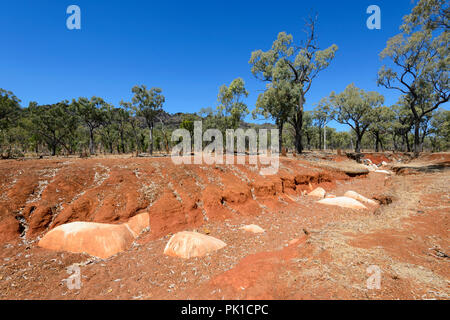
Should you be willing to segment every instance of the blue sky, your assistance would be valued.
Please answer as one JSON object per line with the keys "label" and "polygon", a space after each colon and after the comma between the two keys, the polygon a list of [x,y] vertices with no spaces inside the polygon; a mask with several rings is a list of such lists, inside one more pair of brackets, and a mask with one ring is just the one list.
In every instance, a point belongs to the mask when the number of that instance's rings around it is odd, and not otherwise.
{"label": "blue sky", "polygon": [[[233,1],[140,1],[136,0],[120,1],[73,0],[69,1],[1,0],[0,19],[0,87],[14,92],[22,101],[24,107],[31,101],[46,104],[79,97],[99,96],[117,106],[121,99],[131,100],[131,86],[144,84],[150,87],[161,87],[166,98],[164,109],[168,112],[195,112],[204,107],[215,107],[219,85],[230,83],[235,77],[242,77],[250,94],[246,102],[253,110],[257,96],[264,88],[264,84],[254,78],[248,61],[253,50],[268,50],[280,30],[291,33],[296,41],[303,39],[303,19],[316,12],[319,16],[318,28],[319,46],[324,49],[334,43],[340,48],[330,67],[319,75],[307,96],[306,109],[311,110],[320,99],[333,91],[341,92],[350,82],[366,90],[377,90],[385,96],[387,105],[393,105],[398,99],[397,92],[386,90],[376,86],[376,74],[382,63],[378,56],[389,38],[397,34],[404,15],[409,13],[414,5],[411,0],[357,0]],[[66,7],[76,3],[81,9],[81,30],[67,30],[66,25]],[[374,4],[381,8],[381,30],[370,30],[366,27],[367,7]],[[339,125],[338,129],[348,129]]]}

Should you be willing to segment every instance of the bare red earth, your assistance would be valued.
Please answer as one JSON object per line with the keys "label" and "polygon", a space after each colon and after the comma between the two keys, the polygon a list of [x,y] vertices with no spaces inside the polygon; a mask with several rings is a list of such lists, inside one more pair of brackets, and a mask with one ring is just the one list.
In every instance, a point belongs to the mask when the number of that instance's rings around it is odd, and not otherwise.
{"label": "bare red earth", "polygon": [[[412,175],[390,177],[380,173],[350,178],[342,172],[325,170],[301,158],[283,158],[277,176],[261,176],[253,166],[189,165],[175,166],[169,158],[91,159],[70,159],[6,161],[0,163],[0,298],[5,299],[185,299],[190,298],[213,299],[396,299],[449,299],[448,236],[450,206],[448,184],[449,172],[445,167],[432,173],[422,172]],[[150,230],[142,234],[130,249],[104,260],[86,255],[52,251],[37,247],[36,240],[55,226],[74,221],[120,223],[141,212],[150,212]],[[185,230],[209,234],[227,243],[226,247],[207,256],[185,260],[163,255],[164,248],[171,234]],[[320,205],[303,193],[321,185],[328,193],[340,196],[351,189],[369,198],[392,199],[393,203],[376,209],[357,211]],[[67,266],[81,264],[82,289],[72,291],[65,285]],[[382,271],[381,290],[367,289],[367,268],[376,264]],[[239,229],[246,224],[256,224],[267,231],[261,234],[252,234]],[[448,155],[444,154],[424,161],[446,161]]]}

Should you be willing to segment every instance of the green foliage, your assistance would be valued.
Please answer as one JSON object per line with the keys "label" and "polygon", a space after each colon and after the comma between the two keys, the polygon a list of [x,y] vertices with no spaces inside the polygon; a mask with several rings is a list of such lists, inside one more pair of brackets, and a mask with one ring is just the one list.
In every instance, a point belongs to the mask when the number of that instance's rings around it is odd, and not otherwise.
{"label": "green foliage", "polygon": [[63,101],[52,105],[46,105],[38,106],[36,102],[31,102],[27,111],[30,119],[29,126],[30,124],[29,130],[40,136],[47,145],[53,156],[56,155],[58,148],[65,148],[66,152],[70,152],[69,141],[74,137],[78,124],[78,120],[74,108],[69,105],[67,101]]}
{"label": "green foliage", "polygon": [[369,127],[369,131],[374,138],[375,142],[375,151],[378,152],[380,145],[383,149],[383,137],[390,133],[391,133],[394,123],[395,114],[393,110],[386,106],[379,106],[374,109],[373,121]]}
{"label": "green foliage", "polygon": [[136,86],[131,89],[134,94],[132,99],[132,103],[136,108],[136,115],[142,117],[145,121],[149,129],[149,153],[153,155],[153,130],[155,122],[158,118],[158,117],[162,112],[162,107],[165,101],[165,98],[162,94],[162,90],[159,88],[152,88],[148,91],[146,85]]}
{"label": "green foliage", "polygon": [[381,105],[384,101],[384,97],[376,92],[367,92],[354,86],[354,84],[350,84],[342,93],[338,94],[332,92],[329,99],[333,109],[334,120],[342,124],[348,125],[352,128],[356,135],[356,141],[355,152],[360,152],[360,148],[361,140],[369,126],[375,121],[375,112],[374,108]]}
{"label": "green foliage", "polygon": [[186,115],[185,115],[183,120],[180,125],[181,130],[182,129],[186,129],[189,132],[192,139],[194,135],[194,122],[196,119],[194,115],[190,114]]}
{"label": "green foliage", "polygon": [[[310,89],[313,81],[321,71],[327,68],[333,59],[338,48],[335,44],[323,50],[319,50],[315,31],[316,19],[311,19],[307,25],[308,30],[305,42],[298,44],[294,44],[293,40],[293,36],[284,32],[280,32],[277,38],[273,43],[271,49],[265,52],[261,50],[253,51],[249,62],[252,66],[251,70],[255,77],[259,79],[270,83],[262,97],[258,99],[260,102],[258,112],[264,115],[269,116],[279,123],[284,123],[285,115],[295,131],[295,147],[297,152],[301,153],[303,148],[302,142],[303,108],[305,101],[305,96]],[[282,95],[287,95],[279,100],[289,103],[280,103],[272,108],[269,104],[269,101],[273,101]],[[267,93],[268,97],[263,96]]]}
{"label": "green foliage", "polygon": [[20,100],[11,92],[0,88],[0,130],[6,130],[14,124],[17,120],[19,116],[20,111]]}
{"label": "green foliage", "polygon": [[433,116],[431,120],[431,126],[430,133],[432,144],[433,151],[444,151],[450,149],[450,110],[439,109]]}
{"label": "green foliage", "polygon": [[72,104],[75,106],[76,111],[82,122],[87,128],[89,132],[89,151],[91,155],[95,153],[94,138],[94,134],[97,129],[104,123],[105,119],[105,114],[101,108],[107,103],[101,98],[93,96],[90,100],[81,96],[78,100],[73,100]]}
{"label": "green foliage", "polygon": [[[318,46],[316,34],[316,19],[308,20],[305,40],[296,44],[291,34],[280,32],[268,51],[258,50],[252,52],[249,62],[252,74],[258,79],[266,83],[264,92],[259,94],[252,114],[253,118],[271,119],[275,124],[247,124],[243,120],[250,110],[244,102],[248,95],[243,78],[236,78],[230,84],[220,86],[217,109],[203,108],[196,115],[179,113],[171,116],[163,111],[165,100],[161,89],[136,86],[132,88],[133,96],[131,102],[121,101],[120,107],[114,107],[98,97],[86,98],[81,97],[71,103],[64,101],[50,105],[31,103],[28,108],[21,108],[19,99],[11,92],[0,88],[0,152],[2,157],[7,157],[31,150],[36,153],[66,154],[85,153],[87,146],[91,155],[102,149],[108,153],[125,153],[133,150],[137,154],[147,149],[153,154],[153,144],[169,153],[171,132],[177,128],[185,128],[193,135],[195,119],[202,120],[204,131],[211,128],[269,128],[277,127],[280,131],[280,147],[285,146],[301,153],[305,144],[307,148],[322,148],[324,127],[326,129],[327,145],[333,149],[354,147],[357,152],[362,148],[389,149],[411,151],[414,144],[415,154],[425,148],[435,151],[448,150],[450,142],[450,111],[441,109],[449,100],[449,74],[450,60],[449,31],[449,2],[444,0],[420,0],[409,15],[404,17],[399,34],[390,39],[379,56],[387,62],[378,72],[378,85],[397,91],[402,95],[397,104],[391,107],[382,106],[384,99],[378,92],[367,92],[351,84],[340,94],[333,93],[320,101],[313,111],[303,111],[307,95],[319,73],[327,68],[334,58],[338,47],[334,44],[322,50]],[[348,132],[339,132],[326,126],[330,120],[349,125],[352,130]]]}
{"label": "green foliage", "polygon": [[284,123],[286,123],[294,111],[300,96],[300,91],[299,87],[294,85],[288,81],[278,81],[276,82],[272,82],[267,85],[266,91],[258,96],[256,106],[252,113],[254,119],[256,119],[258,115],[262,115],[266,119],[270,118],[270,119],[274,120],[278,127],[282,127]]}
{"label": "green foliage", "polygon": [[399,91],[404,95],[404,100],[412,112],[414,127],[414,151],[416,155],[419,153],[421,144],[420,127],[424,117],[436,110],[440,105],[449,101],[449,83],[450,53],[448,25],[449,11],[447,2],[442,0],[421,0],[413,10],[411,14],[404,17],[404,22],[400,28],[403,32],[388,40],[386,48],[379,55],[383,59],[389,58],[392,62],[390,66],[383,66],[378,73],[378,84],[387,88]]}
{"label": "green foliage", "polygon": [[245,88],[245,83],[242,78],[237,78],[232,81],[228,87],[226,85],[222,85],[219,90],[218,96],[218,100],[219,104],[217,110],[219,117],[224,118],[225,124],[225,129],[231,128],[232,129],[237,129],[240,125],[240,123],[243,119],[249,112],[246,104],[242,100],[248,96],[248,92]]}
{"label": "green foliage", "polygon": [[136,86],[131,89],[134,94],[132,101],[133,105],[137,107],[137,115],[143,117],[149,128],[153,127],[155,122],[162,111],[162,107],[165,101],[165,97],[161,94],[162,90],[159,88],[152,88],[148,91],[145,85],[140,86]]}
{"label": "green foliage", "polygon": [[314,108],[313,113],[313,119],[319,130],[319,149],[322,149],[322,143],[324,139],[322,137],[322,128],[324,128],[329,121],[333,119],[334,115],[334,111],[329,100],[330,99],[326,97],[321,99],[316,107]]}
{"label": "green foliage", "polygon": [[411,13],[403,18],[404,22],[405,23],[401,26],[401,30],[407,33],[411,33],[413,28],[420,27],[424,30],[448,29],[450,25],[449,22],[450,16],[449,3],[444,0],[420,0],[418,4],[414,7]]}

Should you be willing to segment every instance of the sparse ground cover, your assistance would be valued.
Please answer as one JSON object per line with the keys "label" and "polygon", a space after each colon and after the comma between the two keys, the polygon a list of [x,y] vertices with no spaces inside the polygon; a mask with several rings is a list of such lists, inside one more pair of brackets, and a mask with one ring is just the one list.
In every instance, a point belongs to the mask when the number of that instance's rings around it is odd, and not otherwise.
{"label": "sparse ground cover", "polygon": [[[443,299],[449,299],[448,237],[449,189],[448,152],[424,157],[404,165],[415,167],[437,166],[433,171],[416,170],[413,174],[396,175],[373,172],[350,176],[344,172],[353,167],[361,169],[361,164],[324,160],[322,155],[281,158],[279,174],[272,176],[262,176],[251,166],[203,165],[174,166],[169,158],[110,158],[4,161],[0,162],[0,224],[2,240],[0,252],[0,299],[184,299],[188,298],[215,299]],[[38,241],[48,230],[68,222],[81,221],[120,224],[143,212],[148,212],[150,228],[142,233],[128,249],[106,259],[101,259],[85,254],[53,251],[38,247]],[[217,238],[227,244],[224,248],[201,257],[185,259],[164,255],[164,249],[171,236],[179,231],[194,231]],[[328,196],[342,196],[351,189],[370,199],[375,199],[384,204],[365,210],[355,210],[318,204],[316,199],[306,194],[318,186],[324,188]],[[67,266],[80,265],[81,289],[69,290],[65,282],[68,277]],[[381,289],[368,289],[366,283],[369,275],[367,268],[374,265],[381,269]],[[247,232],[240,227],[250,224],[259,225],[266,232],[260,233]],[[383,168],[390,170],[401,164],[394,161]]]}

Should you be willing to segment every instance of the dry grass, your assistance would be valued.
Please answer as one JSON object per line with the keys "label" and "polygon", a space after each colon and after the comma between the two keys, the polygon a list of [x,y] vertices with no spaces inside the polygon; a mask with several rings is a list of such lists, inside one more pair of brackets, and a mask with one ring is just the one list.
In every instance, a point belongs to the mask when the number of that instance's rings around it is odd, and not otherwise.
{"label": "dry grass", "polygon": [[313,164],[314,166],[325,169],[336,171],[343,172],[349,175],[357,175],[368,174],[369,170],[363,165],[357,163],[357,162],[349,160],[350,161],[346,161],[338,162],[321,160],[316,163]]}
{"label": "dry grass", "polygon": [[[327,268],[321,268],[330,279],[338,285],[345,288],[352,288],[368,297],[372,294],[365,286],[365,280],[368,276],[366,270],[372,264],[385,266],[383,272],[391,275],[391,277],[406,278],[416,284],[430,288],[426,296],[420,295],[413,297],[419,299],[428,298],[449,299],[448,280],[423,266],[400,262],[392,257],[381,247],[375,247],[368,249],[359,248],[351,246],[348,241],[354,238],[348,234],[366,234],[389,229],[401,230],[405,225],[401,220],[417,212],[420,201],[421,195],[428,193],[448,192],[448,184],[450,172],[435,175],[434,183],[421,190],[414,190],[414,181],[422,178],[418,176],[393,177],[391,196],[395,199],[394,203],[379,208],[379,215],[362,215],[357,219],[329,224],[319,232],[313,233],[310,242],[322,250],[326,250],[332,254],[332,271]],[[449,206],[437,204],[433,209],[442,209],[449,213]],[[358,282],[348,281],[350,277],[357,278]],[[306,274],[312,270],[305,270]],[[380,297],[375,295],[371,298]]]}

